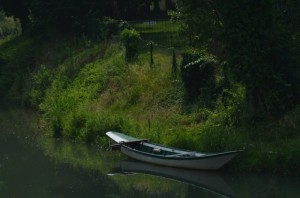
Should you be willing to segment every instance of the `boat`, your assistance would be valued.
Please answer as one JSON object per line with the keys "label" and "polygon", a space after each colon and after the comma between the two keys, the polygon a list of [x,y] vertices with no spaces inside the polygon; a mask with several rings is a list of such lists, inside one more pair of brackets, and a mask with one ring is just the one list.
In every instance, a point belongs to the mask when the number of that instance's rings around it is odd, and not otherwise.
{"label": "boat", "polygon": [[139,139],[117,132],[110,131],[105,134],[116,143],[111,146],[114,150],[118,149],[119,150],[126,155],[134,159],[153,164],[172,167],[192,169],[207,170],[218,170],[243,151],[244,150],[229,151],[217,153],[204,153],[168,147],[158,144],[154,144],[150,142],[146,139]]}

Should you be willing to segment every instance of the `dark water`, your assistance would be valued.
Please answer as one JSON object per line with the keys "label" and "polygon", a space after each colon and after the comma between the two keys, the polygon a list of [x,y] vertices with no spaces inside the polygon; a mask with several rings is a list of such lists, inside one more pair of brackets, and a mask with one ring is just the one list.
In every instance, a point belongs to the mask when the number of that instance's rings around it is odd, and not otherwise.
{"label": "dark water", "polygon": [[173,197],[207,197],[211,198],[220,197],[280,197],[295,198],[300,196],[300,177],[287,177],[258,174],[232,174],[221,172],[211,172],[193,171],[155,166],[130,160],[118,153],[101,151],[96,148],[49,138],[37,138],[27,134],[32,134],[32,120],[28,118],[28,112],[1,113],[0,120],[0,197],[8,198],[15,197],[100,197]]}

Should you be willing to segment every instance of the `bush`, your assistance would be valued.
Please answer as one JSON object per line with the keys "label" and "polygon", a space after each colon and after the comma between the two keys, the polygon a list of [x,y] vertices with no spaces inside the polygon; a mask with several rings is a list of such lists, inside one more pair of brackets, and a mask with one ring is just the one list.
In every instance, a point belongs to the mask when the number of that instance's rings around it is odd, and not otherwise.
{"label": "bush", "polygon": [[20,35],[22,31],[21,29],[21,25],[19,21],[14,19],[13,17],[6,17],[4,12],[0,10],[0,39],[3,39],[9,36],[11,36]]}
{"label": "bush", "polygon": [[118,35],[120,31],[120,22],[118,20],[112,19],[108,17],[107,17],[100,21],[98,21],[98,30],[100,37],[100,38],[105,39],[111,37],[113,35]]}
{"label": "bush", "polygon": [[138,56],[138,50],[139,42],[141,39],[140,34],[135,30],[124,29],[121,33],[121,39],[126,49],[125,58],[127,62],[131,62],[135,60]]}
{"label": "bush", "polygon": [[45,95],[46,90],[51,86],[52,74],[50,70],[44,65],[41,65],[39,71],[32,76],[33,80],[32,85],[33,83],[32,88],[29,93],[30,97],[31,104],[37,107],[42,101]]}
{"label": "bush", "polygon": [[188,103],[192,103],[196,101],[200,95],[203,100],[204,104],[208,104],[212,98],[213,94],[213,91],[215,87],[215,74],[216,60],[212,56],[207,54],[204,52],[197,52],[193,50],[188,50],[182,54],[182,60],[180,68],[181,68],[181,77],[185,88],[186,94],[186,99]]}

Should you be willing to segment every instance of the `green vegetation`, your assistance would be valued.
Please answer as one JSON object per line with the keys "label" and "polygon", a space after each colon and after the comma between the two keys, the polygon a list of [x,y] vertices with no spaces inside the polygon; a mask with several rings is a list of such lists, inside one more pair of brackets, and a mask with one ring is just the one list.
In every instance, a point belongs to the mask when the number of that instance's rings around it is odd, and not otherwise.
{"label": "green vegetation", "polygon": [[[233,87],[222,92],[213,103],[213,109],[203,103],[202,97],[192,105],[185,102],[185,89],[180,79],[172,77],[172,51],[167,54],[163,51],[154,53],[155,65],[152,69],[148,64],[149,54],[145,52],[133,63],[126,65],[124,58],[126,51],[117,43],[104,47],[102,43],[94,47],[94,53],[98,53],[99,48],[103,48],[103,56],[97,61],[83,65],[73,72],[77,73],[76,77],[66,78],[71,66],[73,69],[75,65],[70,65],[68,59],[55,70],[48,70],[42,69],[34,75],[34,83],[48,85],[47,89],[39,89],[39,85],[36,90],[46,90],[45,93],[35,94],[42,97],[40,107],[44,117],[44,125],[57,137],[63,137],[72,139],[76,141],[97,144],[101,147],[107,147],[107,139],[103,134],[109,130],[120,131],[141,138],[148,138],[156,142],[173,146],[204,151],[219,151],[244,148],[247,150],[231,165],[240,170],[283,172],[296,171],[299,160],[299,136],[298,132],[300,120],[299,107],[284,116],[278,123],[272,122],[251,127],[243,121],[248,117],[247,112],[243,111],[245,95],[245,90],[241,85],[237,84]],[[84,50],[80,56],[85,57],[88,50]],[[222,79],[218,81],[216,87],[223,83]],[[77,54],[70,58],[76,61]]]}
{"label": "green vegetation", "polygon": [[125,54],[125,58],[127,62],[131,62],[137,59],[138,55],[139,41],[140,43],[141,37],[140,39],[140,34],[135,30],[124,29],[121,33],[120,37],[124,45],[126,50]]}
{"label": "green vegetation", "polygon": [[[131,29],[128,24],[107,18],[95,21],[95,25],[84,27],[98,27],[89,34],[81,34],[84,29],[73,34],[53,30],[48,35],[34,36],[28,34],[0,42],[0,90],[1,98],[35,107],[42,117],[41,127],[55,138],[67,138],[77,142],[83,142],[106,147],[107,139],[104,134],[110,130],[120,131],[141,138],[148,138],[155,142],[188,149],[211,152],[246,148],[245,152],[230,166],[236,170],[263,171],[299,174],[298,165],[300,161],[300,136],[299,131],[300,119],[299,94],[299,34],[297,28],[292,28],[284,23],[285,16],[270,4],[271,0],[262,1],[258,10],[247,0],[237,3],[228,3],[224,7],[222,1],[196,1],[182,1],[178,0],[179,12],[172,15],[177,18],[184,29],[181,33],[189,43],[187,51],[177,51],[170,47],[182,42],[175,29],[163,31],[154,24],[136,23],[131,25],[139,32]],[[139,33],[144,41],[153,41],[150,57],[152,67],[149,67],[149,52],[143,49],[150,48],[144,42],[137,52]],[[176,61],[180,62],[181,71],[176,74]],[[80,17],[75,19],[69,25],[79,24]],[[35,22],[47,23],[47,17]],[[236,11],[238,6],[243,6],[243,10]],[[171,21],[166,26],[174,27]],[[81,4],[74,7],[76,11]],[[244,17],[245,12],[250,19]],[[121,44],[122,39],[125,49]]]}
{"label": "green vegetation", "polygon": [[[286,23],[286,12],[292,11],[294,6],[299,8],[299,2],[284,2],[280,0],[263,0],[253,5],[252,1],[246,0],[229,3],[222,1],[214,1],[214,2],[203,0],[197,2],[189,0],[188,1],[178,0],[178,6],[179,10],[177,14],[182,21],[183,33],[189,35],[190,45],[201,48],[207,49],[211,53],[217,56],[218,60],[227,62],[224,75],[232,83],[239,83],[245,88],[246,94],[245,102],[247,103],[247,107],[253,112],[249,122],[261,120],[266,117],[270,118],[280,117],[285,113],[294,108],[299,102],[300,90],[298,85],[300,81],[299,58],[299,43],[300,39],[299,34],[299,24],[295,23],[295,27],[292,27]],[[299,15],[292,13],[294,19],[299,19]]]}
{"label": "green vegetation", "polygon": [[217,67],[217,62],[214,57],[204,52],[197,52],[193,50],[190,50],[182,53],[181,72],[181,78],[183,82],[186,92],[186,103],[193,103],[201,97],[202,103],[208,105],[209,107],[209,103],[214,102],[213,98],[215,87],[216,82],[215,75]]}
{"label": "green vegetation", "polygon": [[152,41],[164,47],[181,47],[185,45],[183,41],[183,37],[180,37],[179,34],[180,25],[179,23],[175,21],[161,20],[152,20],[148,21],[136,22],[131,22],[130,25],[139,32],[140,32],[142,38],[147,41]]}
{"label": "green vegetation", "polygon": [[20,35],[21,33],[21,25],[19,21],[14,19],[13,17],[6,17],[4,12],[0,10],[0,39],[3,39],[9,36],[13,36]]}

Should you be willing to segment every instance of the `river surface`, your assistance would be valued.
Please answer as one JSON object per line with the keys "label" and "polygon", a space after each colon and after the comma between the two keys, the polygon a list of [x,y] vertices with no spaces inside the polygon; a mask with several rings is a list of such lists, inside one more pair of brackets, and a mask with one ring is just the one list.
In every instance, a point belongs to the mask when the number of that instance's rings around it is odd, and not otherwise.
{"label": "river surface", "polygon": [[291,176],[279,176],[263,174],[234,174],[222,171],[216,172],[195,171],[155,166],[131,160],[117,152],[110,152],[80,144],[47,138],[37,138],[38,134],[32,131],[35,127],[32,123],[32,113],[25,111],[13,111],[0,112],[0,197],[6,198],[49,197],[61,198],[68,197],[107,197],[111,198],[122,197],[133,197],[152,198],[168,197],[172,198],[199,197],[209,198],[226,197],[287,198],[300,197],[300,178]]}

